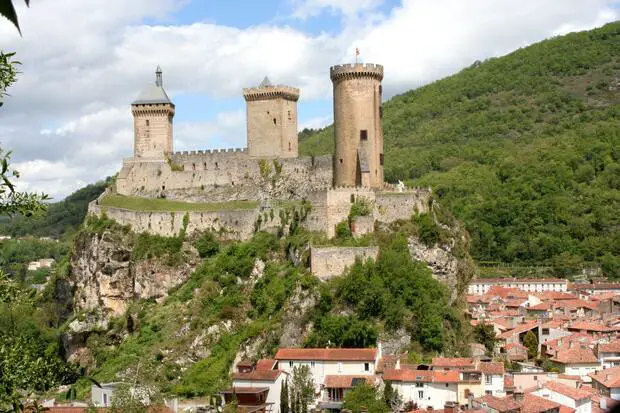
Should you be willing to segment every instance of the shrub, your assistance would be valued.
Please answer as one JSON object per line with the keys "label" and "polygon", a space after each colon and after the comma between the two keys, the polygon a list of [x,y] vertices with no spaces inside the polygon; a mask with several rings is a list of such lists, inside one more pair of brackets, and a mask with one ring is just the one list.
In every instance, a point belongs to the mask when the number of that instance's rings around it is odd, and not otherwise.
{"label": "shrub", "polygon": [[220,247],[218,242],[214,235],[210,232],[205,232],[193,243],[198,252],[201,258],[205,258],[210,257],[218,253]]}

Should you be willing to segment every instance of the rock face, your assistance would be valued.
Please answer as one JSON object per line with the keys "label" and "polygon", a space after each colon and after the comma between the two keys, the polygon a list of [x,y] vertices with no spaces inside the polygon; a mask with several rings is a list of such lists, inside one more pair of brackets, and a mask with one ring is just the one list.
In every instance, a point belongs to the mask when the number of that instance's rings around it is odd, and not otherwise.
{"label": "rock face", "polygon": [[451,294],[451,301],[453,302],[457,299],[458,293],[457,289],[459,265],[458,259],[452,254],[449,246],[441,246],[437,245],[430,247],[424,244],[415,237],[408,238],[408,248],[413,259],[426,263],[431,270],[434,278],[446,285]]}
{"label": "rock face", "polygon": [[86,232],[79,234],[75,246],[75,252],[71,260],[71,272],[70,281],[74,288],[73,306],[76,311],[91,311],[96,310],[102,314],[118,316],[125,312],[130,302],[135,299],[163,299],[169,290],[187,280],[197,260],[196,254],[189,249],[183,252],[188,257],[179,267],[168,267],[155,258],[134,263],[131,259],[131,242],[130,235],[107,231],[100,235]]}
{"label": "rock face", "polygon": [[315,291],[305,290],[299,285],[295,290],[286,308],[282,322],[283,331],[280,340],[280,347],[298,347],[302,345],[305,334],[312,326],[304,324],[304,319],[308,312],[315,306],[319,299],[319,294]]}

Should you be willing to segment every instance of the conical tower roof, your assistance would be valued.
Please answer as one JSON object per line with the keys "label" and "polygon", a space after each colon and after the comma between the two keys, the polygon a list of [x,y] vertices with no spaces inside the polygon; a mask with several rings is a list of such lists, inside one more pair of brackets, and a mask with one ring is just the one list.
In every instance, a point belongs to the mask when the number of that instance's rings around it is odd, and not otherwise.
{"label": "conical tower roof", "polygon": [[263,80],[260,84],[259,87],[272,87],[273,85],[267,76],[265,76]]}
{"label": "conical tower roof", "polygon": [[132,105],[147,104],[172,104],[172,102],[166,93],[163,87],[162,78],[162,70],[158,64],[156,72],[155,82],[148,85],[143,89],[135,101],[132,102]]}

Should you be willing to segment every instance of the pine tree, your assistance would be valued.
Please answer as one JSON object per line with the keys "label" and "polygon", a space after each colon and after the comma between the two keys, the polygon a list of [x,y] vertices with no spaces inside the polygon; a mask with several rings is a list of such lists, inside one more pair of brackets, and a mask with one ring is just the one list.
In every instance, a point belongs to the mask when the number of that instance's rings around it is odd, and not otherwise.
{"label": "pine tree", "polygon": [[288,384],[288,380],[287,380],[283,382],[281,391],[280,400],[280,413],[289,413],[289,395]]}
{"label": "pine tree", "polygon": [[531,331],[528,331],[524,338],[524,345],[528,350],[527,349],[528,358],[533,359],[537,358],[538,352],[538,340],[535,334],[530,330]]}

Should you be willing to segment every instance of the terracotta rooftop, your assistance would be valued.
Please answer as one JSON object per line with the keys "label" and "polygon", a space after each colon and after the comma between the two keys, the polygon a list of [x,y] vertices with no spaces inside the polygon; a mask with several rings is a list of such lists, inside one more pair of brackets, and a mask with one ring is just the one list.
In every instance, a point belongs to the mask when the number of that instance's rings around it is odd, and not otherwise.
{"label": "terracotta rooftop", "polygon": [[336,361],[374,361],[375,359],[377,350],[375,348],[365,349],[325,348],[280,348],[276,354],[275,359],[280,360],[313,360]]}
{"label": "terracotta rooftop", "polygon": [[389,381],[417,382],[432,382],[432,370],[408,370],[400,369],[398,370],[392,369],[390,370],[386,370],[383,375],[383,379]]}
{"label": "terracotta rooftop", "polygon": [[505,371],[504,367],[504,363],[500,362],[480,362],[477,367],[480,371],[486,375],[503,375]]}
{"label": "terracotta rooftop", "polygon": [[536,311],[548,311],[548,310],[553,308],[554,303],[550,302],[543,302],[536,305],[531,306],[527,309],[529,310]]}
{"label": "terracotta rooftop", "polygon": [[548,292],[533,293],[531,294],[537,297],[544,301],[550,301],[569,300],[577,298],[574,294],[564,292],[546,291]]}
{"label": "terracotta rooftop", "polygon": [[450,371],[432,370],[432,381],[435,383],[458,383],[460,380],[460,375],[458,371]]}
{"label": "terracotta rooftop", "polygon": [[543,387],[548,389],[556,393],[558,393],[570,398],[576,401],[579,401],[583,399],[590,398],[590,393],[586,391],[568,386],[564,384],[550,380],[543,384]]}
{"label": "terracotta rooftop", "polygon": [[620,353],[620,341],[616,341],[606,344],[598,344],[598,352],[613,353]]}
{"label": "terracotta rooftop", "polygon": [[364,382],[368,384],[374,384],[375,376],[365,375],[326,375],[325,377],[324,386],[327,388],[345,388],[343,389],[351,388],[360,382]]}
{"label": "terracotta rooftop", "polygon": [[568,284],[568,281],[566,279],[552,278],[479,278],[471,281],[470,284],[483,284],[506,283],[564,283]]}
{"label": "terracotta rooftop", "polygon": [[501,398],[491,395],[486,395],[481,397],[474,399],[474,405],[478,404],[483,407],[488,407],[500,413],[516,410],[521,408],[520,404],[515,401],[512,397],[505,397]]}
{"label": "terracotta rooftop", "polygon": [[540,413],[548,411],[557,408],[561,408],[561,405],[557,403],[551,401],[537,396],[530,393],[526,393],[521,404],[521,413]]}
{"label": "terracotta rooftop", "polygon": [[272,359],[260,359],[259,361],[258,359],[256,366],[256,370],[259,371],[273,370],[277,361],[278,360]]}
{"label": "terracotta rooftop", "polygon": [[605,325],[601,323],[597,323],[591,322],[584,321],[578,322],[571,323],[568,327],[569,330],[583,330],[597,332],[610,332],[617,331],[620,329],[617,327],[612,327]]}
{"label": "terracotta rooftop", "polygon": [[510,343],[505,346],[506,351],[507,350],[509,350],[515,348],[526,350],[528,348],[520,343]]}
{"label": "terracotta rooftop", "polygon": [[223,393],[241,393],[252,394],[265,392],[269,390],[269,387],[240,387],[234,386],[223,391]]}
{"label": "terracotta rooftop", "polygon": [[600,383],[604,386],[608,388],[620,388],[620,367],[614,367],[601,370],[595,373],[590,373],[589,376],[594,380]]}
{"label": "terracotta rooftop", "polygon": [[280,370],[256,370],[246,373],[237,373],[233,374],[233,380],[263,381],[275,381],[278,377],[278,376],[284,372]]}
{"label": "terracotta rooftop", "polygon": [[431,363],[433,367],[466,367],[470,366],[473,367],[473,358],[455,358],[433,357]]}
{"label": "terracotta rooftop", "polygon": [[550,360],[563,364],[598,364],[599,362],[594,354],[591,349],[573,348],[574,349],[559,350]]}

